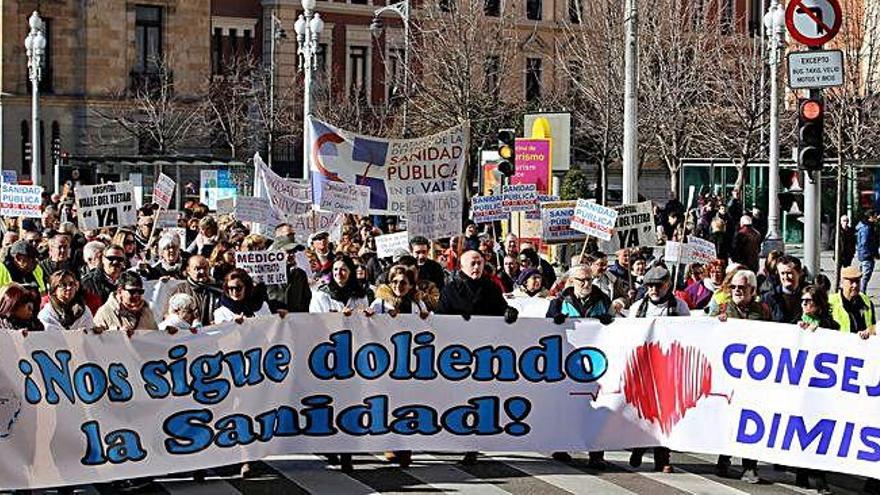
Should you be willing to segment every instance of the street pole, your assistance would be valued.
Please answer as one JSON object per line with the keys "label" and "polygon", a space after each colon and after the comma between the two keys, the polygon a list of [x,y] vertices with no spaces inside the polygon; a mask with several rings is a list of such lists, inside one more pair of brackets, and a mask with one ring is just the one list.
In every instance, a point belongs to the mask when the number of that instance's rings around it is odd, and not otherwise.
{"label": "street pole", "polygon": [[[31,139],[31,153],[32,157],[31,170],[31,176],[32,184],[39,186],[41,182],[40,165],[40,143],[39,108],[39,83],[41,79],[42,67],[45,53],[46,41],[44,33],[44,25],[37,11],[34,11],[29,19],[30,31],[25,41],[25,46],[28,59],[29,76],[32,87],[32,103],[31,122],[32,126]],[[57,182],[57,175],[55,181]]]}
{"label": "street pole", "polygon": [[772,250],[784,248],[779,229],[780,207],[778,194],[779,188],[779,96],[778,82],[779,54],[785,29],[784,10],[777,0],[772,0],[769,8],[763,19],[769,45],[769,59],[771,88],[770,93],[769,169],[768,186],[768,209],[767,213],[768,225],[767,235],[762,248],[762,253],[767,253]]}
{"label": "street pole", "polygon": [[303,168],[305,177],[311,177],[310,159],[309,118],[312,114],[312,84],[313,72],[317,65],[317,56],[319,36],[324,27],[324,23],[319,13],[315,12],[316,0],[300,0],[304,13],[299,16],[294,26],[297,36],[300,67],[304,75],[303,127]]}
{"label": "street pole", "polygon": [[805,170],[804,198],[804,265],[814,277],[819,274],[820,265],[821,201],[821,171],[810,172]]}
{"label": "street pole", "polygon": [[629,204],[637,202],[638,198],[638,116],[638,44],[637,33],[638,29],[637,8],[637,0],[626,0],[625,68],[624,123],[623,146],[623,159],[622,186],[623,204]]}
{"label": "street pole", "polygon": [[269,102],[269,133],[267,143],[267,157],[268,165],[271,169],[273,162],[273,152],[274,130],[275,117],[274,112],[275,86],[276,71],[275,62],[276,31],[278,20],[273,11],[271,15],[270,42],[270,79]]}
{"label": "street pole", "polygon": [[402,112],[403,135],[408,138],[409,134],[408,120],[409,92],[408,74],[410,69],[410,5],[409,0],[403,0],[403,1],[382,7],[374,11],[374,17],[369,29],[375,37],[380,37],[385,28],[379,16],[388,10],[399,15],[402,19],[404,32],[404,70],[403,78],[404,90],[404,99]]}

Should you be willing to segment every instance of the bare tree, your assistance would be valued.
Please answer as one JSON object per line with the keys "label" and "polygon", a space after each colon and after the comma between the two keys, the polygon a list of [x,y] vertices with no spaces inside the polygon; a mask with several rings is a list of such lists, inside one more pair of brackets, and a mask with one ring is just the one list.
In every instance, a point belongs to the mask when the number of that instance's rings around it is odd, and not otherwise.
{"label": "bare tree", "polygon": [[224,64],[222,74],[212,74],[206,83],[207,87],[203,118],[207,127],[212,130],[213,144],[225,148],[233,159],[245,159],[251,150],[247,149],[255,130],[255,126],[249,117],[257,92],[255,85],[259,78],[259,73],[262,69],[258,60],[250,55],[240,55]]}

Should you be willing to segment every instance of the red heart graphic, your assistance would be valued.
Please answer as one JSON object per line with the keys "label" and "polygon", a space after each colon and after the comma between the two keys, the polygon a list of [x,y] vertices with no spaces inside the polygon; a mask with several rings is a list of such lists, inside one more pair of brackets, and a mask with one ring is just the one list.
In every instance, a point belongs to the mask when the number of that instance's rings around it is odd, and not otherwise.
{"label": "red heart graphic", "polygon": [[662,432],[668,435],[674,425],[683,418],[688,409],[695,407],[698,400],[711,394],[712,378],[712,369],[708,359],[695,347],[684,347],[678,342],[673,342],[666,353],[656,341],[638,346],[628,360],[623,379],[623,389],[626,401],[638,409],[639,417],[658,424]]}

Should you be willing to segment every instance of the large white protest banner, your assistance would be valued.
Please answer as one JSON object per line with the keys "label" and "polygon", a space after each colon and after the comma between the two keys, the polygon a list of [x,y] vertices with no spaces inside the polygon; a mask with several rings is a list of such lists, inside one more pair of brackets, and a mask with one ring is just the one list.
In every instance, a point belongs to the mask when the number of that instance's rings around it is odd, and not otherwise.
{"label": "large white protest banner", "polygon": [[604,252],[614,252],[623,248],[629,249],[646,246],[653,246],[657,244],[656,229],[654,221],[653,206],[650,201],[618,206],[615,209],[618,213],[613,235],[610,240],[602,243],[600,247]]}
{"label": "large white protest banner", "polygon": [[508,220],[510,216],[508,212],[503,209],[503,197],[498,194],[493,196],[474,196],[471,200],[471,218],[476,224],[484,223],[488,223],[496,221]]}
{"label": "large white protest banner", "polygon": [[450,191],[439,193],[420,195],[414,195],[406,197],[406,212],[409,237],[422,236],[432,240],[456,235],[462,233],[462,213],[463,203],[460,191]]}
{"label": "large white protest banner", "polygon": [[585,234],[571,228],[571,223],[576,205],[576,201],[559,201],[555,202],[546,202],[540,204],[542,231],[542,242],[549,244],[585,241],[586,237]]}
{"label": "large white protest banner", "polygon": [[531,211],[535,209],[538,195],[536,184],[507,184],[502,187],[502,206],[504,210],[509,212],[524,211]]}
{"label": "large white protest banner", "polygon": [[160,174],[155,182],[153,192],[153,202],[159,205],[163,209],[167,209],[169,206],[175,190],[175,181],[165,174]]}
{"label": "large white protest banner", "polygon": [[[270,222],[271,205],[269,200],[265,198],[249,197],[240,196],[235,199],[234,214],[236,219],[242,222],[251,222],[264,224]],[[270,226],[274,229],[274,225]]]}
{"label": "large white protest banner", "polygon": [[612,208],[606,207],[595,202],[582,199],[578,199],[570,225],[572,229],[597,238],[606,241],[610,239],[617,217],[617,211]]}
{"label": "large white protest banner", "polygon": [[4,182],[0,188],[0,215],[7,218],[13,217],[36,218],[41,218],[41,210],[43,186],[38,186],[18,185]]}
{"label": "large white protest banner", "polygon": [[325,231],[331,233],[341,224],[343,215],[335,212],[317,211],[299,215],[294,215],[289,218],[289,222],[294,230],[294,235],[296,242],[305,244],[312,233]]}
{"label": "large white protest banner", "polygon": [[124,182],[100,184],[75,187],[75,192],[80,230],[90,230],[107,227],[128,226],[136,224],[137,218],[133,195],[133,186],[129,181]]}
{"label": "large white protest banner", "polygon": [[245,270],[253,279],[255,283],[265,283],[266,285],[283,284],[287,282],[287,273],[286,252],[281,250],[272,250],[268,251],[257,251],[235,252],[236,267]]}
{"label": "large white protest banner", "polygon": [[404,140],[395,140],[355,134],[310,117],[311,178],[315,204],[321,204],[321,184],[328,180],[370,186],[370,214],[404,215],[406,211],[406,199],[412,196],[451,191],[460,191],[465,179],[465,161],[467,156],[469,127],[467,123],[426,137]]}
{"label": "large white protest banner", "polygon": [[361,215],[366,215],[370,207],[370,198],[371,190],[369,186],[330,181],[323,182],[323,189],[320,199],[319,208],[323,210],[342,213],[351,213]]}
{"label": "large white protest banner", "polygon": [[312,208],[312,195],[310,185],[302,184],[293,179],[284,178],[278,175],[269,167],[265,164],[259,154],[255,154],[254,159],[256,172],[265,188],[265,197],[269,199],[273,207],[281,218],[288,218],[292,215],[299,215],[310,212]]}
{"label": "large white protest banner", "polygon": [[401,252],[409,252],[408,236],[408,232],[404,231],[390,234],[382,235],[375,237],[376,251],[377,257],[380,258],[391,257]]}
{"label": "large white protest banner", "polygon": [[880,456],[880,381],[879,342],[835,331],[806,332],[793,325],[739,320],[693,319],[619,319],[607,327],[591,321],[555,325],[542,318],[523,318],[509,325],[502,318],[398,315],[350,316],[336,313],[256,318],[172,336],[160,332],[85,334],[78,332],[0,332],[0,452],[0,490],[29,489],[158,475],[251,461],[271,455],[322,452],[371,452],[403,449],[441,451],[582,451],[664,446],[680,451],[732,455],[785,465],[875,477]]}

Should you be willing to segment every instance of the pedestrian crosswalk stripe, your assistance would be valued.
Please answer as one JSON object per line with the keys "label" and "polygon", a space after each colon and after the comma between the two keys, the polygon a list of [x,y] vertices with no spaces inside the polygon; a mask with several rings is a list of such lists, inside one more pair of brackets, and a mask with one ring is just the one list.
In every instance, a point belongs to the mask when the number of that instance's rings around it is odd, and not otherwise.
{"label": "pedestrian crosswalk stripe", "polygon": [[239,495],[242,493],[224,480],[207,480],[203,482],[197,482],[192,480],[170,481],[161,481],[159,483],[163,489],[172,495],[182,494],[189,495]]}
{"label": "pedestrian crosswalk stripe", "polygon": [[629,457],[629,452],[610,452],[606,454],[606,459],[614,463],[659,483],[665,484],[689,493],[697,494],[708,493],[720,495],[749,495],[743,491],[687,471],[677,466],[675,474],[667,474],[653,471],[653,459],[646,455],[643,464],[638,468],[633,468],[628,465]]}
{"label": "pedestrian crosswalk stripe", "polygon": [[413,465],[409,470],[412,475],[427,484],[430,488],[446,492],[459,493],[469,495],[508,495],[508,492],[492,483],[476,478],[456,464],[462,455],[459,454],[455,457],[416,453]]}
{"label": "pedestrian crosswalk stripe", "polygon": [[309,493],[341,495],[347,494],[356,495],[370,495],[378,493],[374,488],[344,474],[338,468],[329,468],[326,460],[322,457],[311,455],[301,455],[291,459],[279,460],[277,455],[265,463],[275,469],[285,477]]}
{"label": "pedestrian crosswalk stripe", "polygon": [[548,457],[532,453],[496,453],[490,454],[491,458],[512,466],[541,480],[576,495],[594,495],[598,493],[610,495],[632,495],[634,492],[607,481],[598,476],[591,476],[562,462],[548,462]]}

